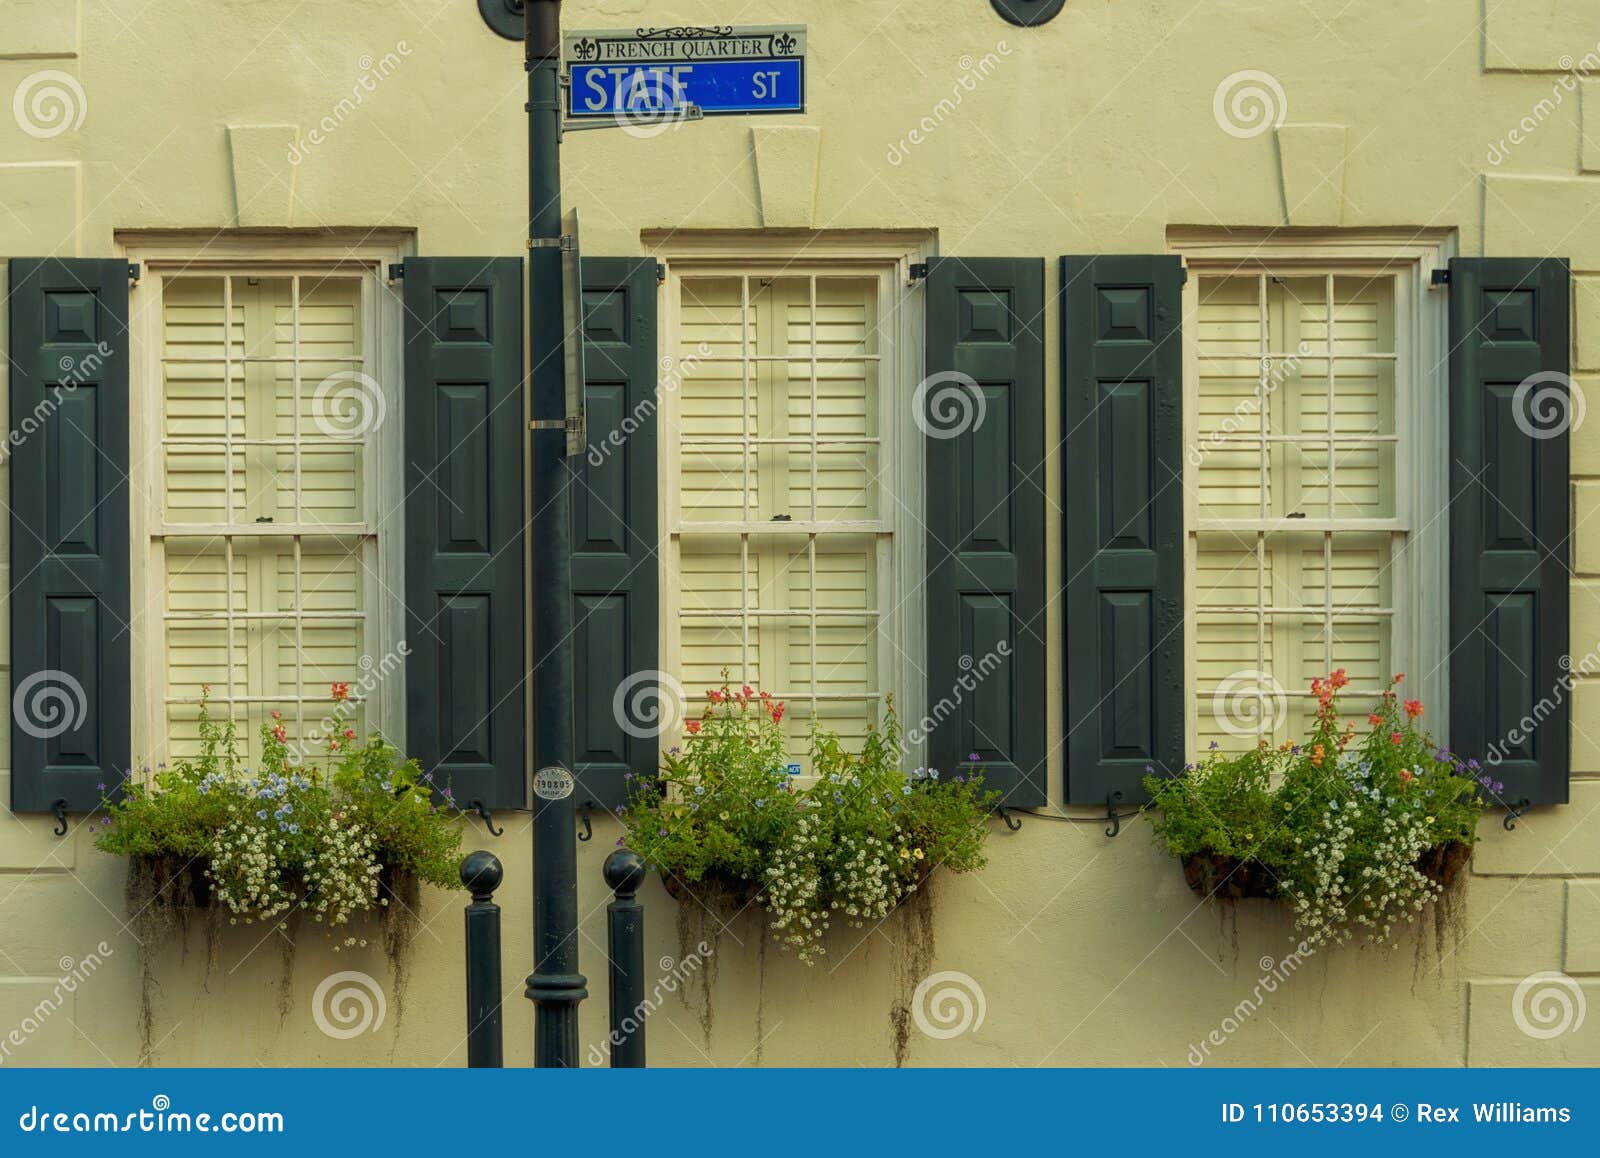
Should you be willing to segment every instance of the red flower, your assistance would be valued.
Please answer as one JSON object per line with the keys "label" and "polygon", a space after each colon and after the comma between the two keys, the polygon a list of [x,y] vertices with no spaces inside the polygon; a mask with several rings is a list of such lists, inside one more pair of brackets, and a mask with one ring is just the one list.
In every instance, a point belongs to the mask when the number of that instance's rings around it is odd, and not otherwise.
{"label": "red flower", "polygon": [[345,739],[355,739],[355,733],[352,729],[348,728],[344,730],[343,735]]}
{"label": "red flower", "polygon": [[763,690],[758,694],[762,700],[769,700],[771,697],[771,692]]}
{"label": "red flower", "polygon": [[785,703],[780,701],[772,707],[770,712],[772,720],[776,723],[780,723],[785,711]]}
{"label": "red flower", "polygon": [[1320,767],[1323,761],[1325,755],[1324,746],[1319,744],[1314,746],[1310,761],[1315,766]]}
{"label": "red flower", "polygon": [[1399,732],[1393,732],[1390,737],[1392,744],[1399,746],[1402,742],[1402,734]]}
{"label": "red flower", "polygon": [[708,691],[708,697],[712,703],[717,703],[722,702],[723,698],[723,693],[719,690],[713,689]]}
{"label": "red flower", "polygon": [[748,699],[754,696],[754,690],[747,684],[741,688],[741,693],[744,698]]}
{"label": "red flower", "polygon": [[1403,785],[1410,782],[1413,778],[1413,773],[1409,770],[1401,770],[1398,777]]}
{"label": "red flower", "polygon": [[349,686],[347,682],[335,682],[331,684],[331,697],[336,701],[343,701],[349,699]]}
{"label": "red flower", "polygon": [[1370,713],[1367,718],[1368,724],[1375,727],[1379,725],[1384,721],[1381,715],[1374,713]]}
{"label": "red flower", "polygon": [[1393,676],[1392,683],[1397,684],[1403,681],[1405,677],[1404,673],[1397,673]]}
{"label": "red flower", "polygon": [[271,729],[271,733],[275,741],[282,743],[286,742],[286,729],[280,724]]}
{"label": "red flower", "polygon": [[1420,700],[1415,699],[1411,699],[1404,702],[1404,709],[1408,717],[1415,718],[1421,716],[1424,712],[1424,708]]}
{"label": "red flower", "polygon": [[688,722],[686,726],[687,730],[690,734],[698,734],[701,730],[701,722],[697,720],[693,720]]}
{"label": "red flower", "polygon": [[1336,670],[1329,676],[1329,681],[1333,688],[1337,689],[1343,687],[1348,684],[1349,680],[1345,669],[1341,668]]}

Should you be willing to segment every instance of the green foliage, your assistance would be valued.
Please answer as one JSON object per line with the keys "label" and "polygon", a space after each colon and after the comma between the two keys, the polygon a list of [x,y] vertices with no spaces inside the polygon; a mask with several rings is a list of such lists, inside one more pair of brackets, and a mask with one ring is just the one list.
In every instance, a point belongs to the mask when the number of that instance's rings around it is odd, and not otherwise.
{"label": "green foliage", "polygon": [[1239,755],[1213,754],[1178,778],[1147,777],[1157,842],[1171,855],[1214,854],[1259,863],[1272,873],[1295,913],[1298,928],[1310,944],[1345,941],[1358,930],[1377,943],[1440,894],[1441,886],[1424,872],[1421,862],[1432,849],[1475,842],[1478,819],[1486,807],[1484,793],[1502,790],[1474,761],[1463,761],[1439,747],[1418,724],[1424,706],[1388,690],[1379,709],[1367,717],[1366,734],[1339,722],[1338,694],[1347,682],[1342,669],[1311,684],[1320,705],[1311,737],[1304,744],[1257,748]]}
{"label": "green foliage", "polygon": [[699,721],[691,721],[685,746],[668,753],[659,779],[638,785],[622,814],[627,845],[686,889],[702,884],[753,898],[767,910],[784,943],[808,963],[824,951],[820,942],[835,912],[852,925],[882,919],[938,867],[957,872],[973,871],[985,864],[986,819],[999,793],[984,793],[979,776],[942,778],[936,769],[901,772],[902,738],[891,704],[882,726],[868,734],[859,752],[848,752],[836,734],[814,727],[810,743],[814,783],[796,788],[786,770],[788,755],[781,721],[785,705],[747,687],[735,692],[724,685]]}
{"label": "green foliage", "polygon": [[[328,741],[324,766],[294,764],[281,721],[263,726],[263,765],[253,773],[241,763],[234,723],[216,721],[201,702],[199,755],[160,769],[145,781],[129,779],[119,800],[104,800],[104,816],[91,821],[98,849],[116,855],[203,863],[218,902],[228,909],[234,921],[269,920],[296,908],[333,928],[346,925],[355,914],[387,905],[379,878],[405,876],[446,888],[461,888],[457,872],[461,832],[451,817],[434,805],[429,776],[377,735],[359,743],[351,728]],[[341,716],[345,685],[334,685],[335,717]]]}

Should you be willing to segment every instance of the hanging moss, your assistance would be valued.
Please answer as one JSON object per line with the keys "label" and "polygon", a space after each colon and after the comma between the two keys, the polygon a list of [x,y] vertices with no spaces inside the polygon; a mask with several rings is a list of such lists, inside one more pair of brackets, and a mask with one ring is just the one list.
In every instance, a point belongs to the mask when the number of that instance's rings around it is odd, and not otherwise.
{"label": "hanging moss", "polygon": [[896,996],[890,1007],[889,1018],[890,1038],[895,1067],[903,1067],[909,1055],[912,1006],[916,989],[931,971],[935,953],[933,905],[930,875],[904,899],[895,913],[900,925],[899,935],[894,939]]}

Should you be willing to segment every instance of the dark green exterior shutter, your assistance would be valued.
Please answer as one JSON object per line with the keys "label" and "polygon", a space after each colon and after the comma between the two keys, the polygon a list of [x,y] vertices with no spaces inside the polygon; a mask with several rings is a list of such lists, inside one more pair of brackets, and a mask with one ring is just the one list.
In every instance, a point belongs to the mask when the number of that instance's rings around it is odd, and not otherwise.
{"label": "dark green exterior shutter", "polygon": [[1569,445],[1570,274],[1566,259],[1456,258],[1450,263],[1450,745],[1457,754],[1482,760],[1493,779],[1505,783],[1499,798],[1508,804],[1567,802],[1570,740],[1569,626],[1570,536]]}
{"label": "dark green exterior shutter", "polygon": [[1061,290],[1065,639],[1068,802],[1104,804],[1118,792],[1122,803],[1143,802],[1146,768],[1177,775],[1184,761],[1184,711],[1181,264],[1176,256],[1062,257]]}
{"label": "dark green exterior shutter", "polygon": [[13,259],[9,264],[10,505],[11,727],[12,810],[19,812],[49,811],[59,800],[70,811],[91,812],[103,797],[98,785],[118,786],[130,761],[131,737],[128,312],[128,262],[119,260]]}
{"label": "dark green exterior shutter", "polygon": [[656,267],[653,258],[588,258],[583,261],[587,455],[573,460],[571,562],[574,615],[575,762],[578,801],[612,809],[626,801],[625,772],[650,777],[657,769],[658,740],[653,728],[631,708],[636,693],[653,705],[660,690],[657,685],[659,600],[657,525]]}
{"label": "dark green exterior shutter", "polygon": [[927,734],[930,765],[946,776],[971,769],[969,755],[975,752],[989,788],[1000,790],[1007,807],[1030,807],[1047,803],[1043,294],[1043,260],[1031,258],[941,258],[931,262],[926,287],[926,378],[913,403],[926,438],[927,614]]}
{"label": "dark green exterior shutter", "polygon": [[523,368],[523,262],[514,258],[413,258],[405,261],[405,490],[407,631],[407,744],[410,751],[463,808],[476,799],[493,808],[526,807],[525,514]]}

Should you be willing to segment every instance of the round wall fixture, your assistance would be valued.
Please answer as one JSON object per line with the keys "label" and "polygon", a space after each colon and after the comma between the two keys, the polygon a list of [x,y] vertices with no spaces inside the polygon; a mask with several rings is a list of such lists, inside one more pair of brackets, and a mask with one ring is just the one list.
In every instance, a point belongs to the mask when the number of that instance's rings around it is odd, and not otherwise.
{"label": "round wall fixture", "polygon": [[991,0],[992,7],[1006,20],[1015,25],[1026,27],[1042,25],[1056,16],[1064,6],[1066,0]]}
{"label": "round wall fixture", "polygon": [[523,0],[478,0],[478,7],[485,22],[495,33],[509,40],[523,40],[525,35],[524,7]]}

